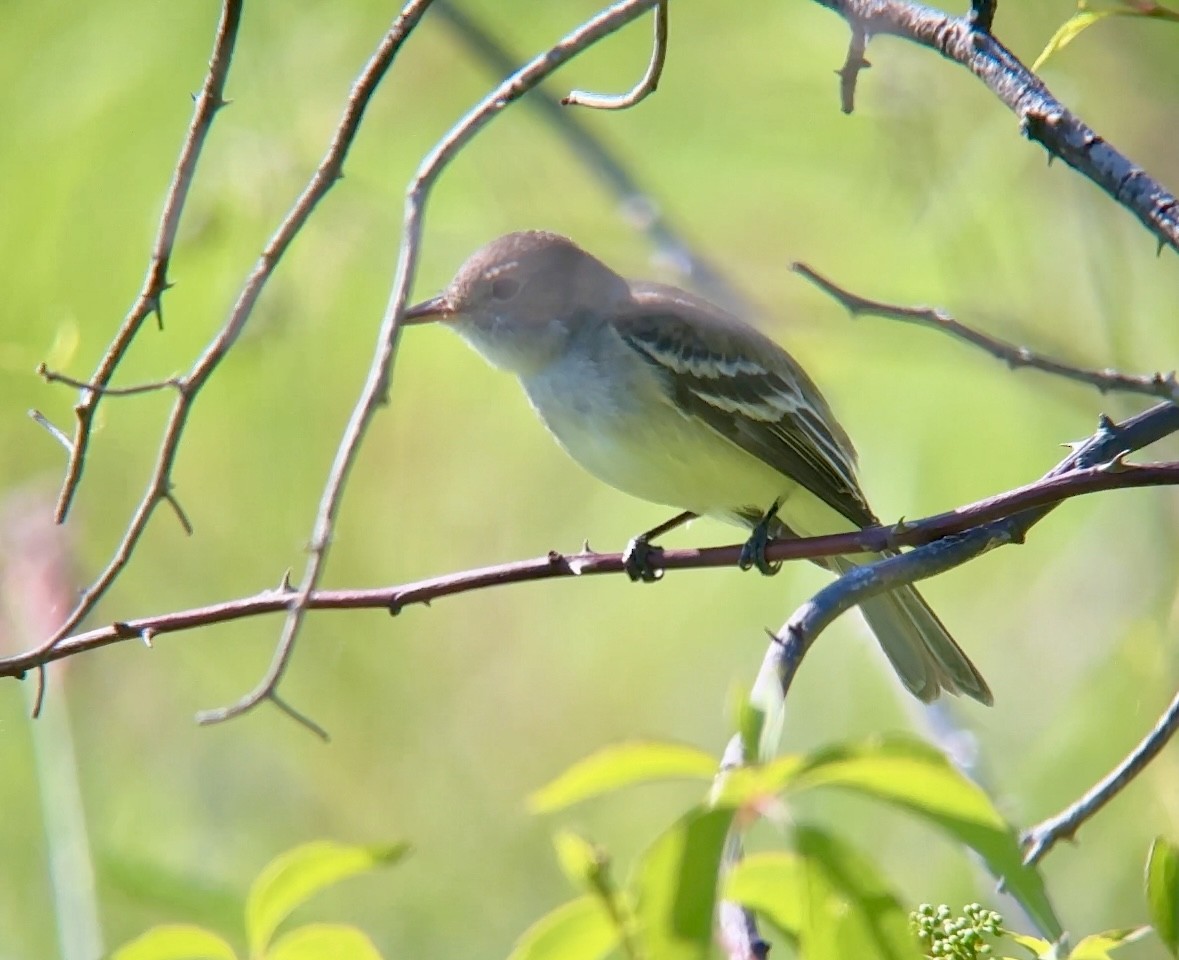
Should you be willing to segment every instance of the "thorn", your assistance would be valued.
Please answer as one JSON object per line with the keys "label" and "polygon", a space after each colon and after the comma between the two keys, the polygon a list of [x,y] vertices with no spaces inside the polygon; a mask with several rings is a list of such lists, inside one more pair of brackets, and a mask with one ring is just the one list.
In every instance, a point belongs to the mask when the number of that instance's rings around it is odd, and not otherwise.
{"label": "thorn", "polygon": [[156,631],[149,627],[143,629],[140,633],[140,638],[147,649],[153,649],[153,640],[156,635]]}
{"label": "thorn", "polygon": [[136,637],[140,635],[140,631],[137,631],[124,621],[113,621],[111,627],[119,638],[124,639],[128,639]]}
{"label": "thorn", "polygon": [[1116,432],[1116,425],[1112,419],[1105,413],[1101,413],[1098,418],[1098,432],[1112,434]]}
{"label": "thorn", "polygon": [[766,635],[771,641],[780,645],[783,644],[783,640],[781,639],[776,631],[770,628],[763,628]]}
{"label": "thorn", "polygon": [[291,581],[292,570],[288,567],[284,572],[280,580],[278,591],[282,593],[290,593],[295,591]]}
{"label": "thorn", "polygon": [[550,550],[547,554],[547,560],[551,567],[561,567],[565,562],[565,558],[558,550]]}
{"label": "thorn", "polygon": [[587,537],[583,541],[581,549],[581,552],[587,554],[593,553],[595,552],[592,548]]}
{"label": "thorn", "polygon": [[400,614],[404,608],[404,604],[399,597],[394,597],[389,601],[388,610],[390,616],[396,616]]}
{"label": "thorn", "polygon": [[1134,469],[1133,465],[1127,463],[1125,458],[1129,455],[1129,451],[1121,451],[1116,454],[1107,462],[1099,466],[1099,470],[1104,473],[1117,473],[1130,471]]}

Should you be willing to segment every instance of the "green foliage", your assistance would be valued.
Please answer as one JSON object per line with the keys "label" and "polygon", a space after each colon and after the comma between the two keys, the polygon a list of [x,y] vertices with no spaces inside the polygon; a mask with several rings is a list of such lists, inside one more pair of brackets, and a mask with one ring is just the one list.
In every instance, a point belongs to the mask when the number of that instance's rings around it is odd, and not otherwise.
{"label": "green foliage", "polygon": [[[301,926],[273,941],[278,926],[296,909],[316,893],[347,878],[398,862],[410,850],[406,844],[366,846],[341,844],[331,841],[316,841],[294,848],[271,861],[256,879],[246,900],[245,920],[250,960],[380,960],[380,953],[365,933],[350,925],[318,923]],[[177,924],[157,926],[116,950],[110,960],[236,960],[237,954],[225,939],[201,927]]]}
{"label": "green foliage", "polygon": [[793,851],[754,854],[746,858],[727,876],[725,896],[754,910],[795,942],[804,957],[875,957],[898,960],[912,956],[912,945],[902,905],[869,858],[817,827],[797,826],[793,832]]}
{"label": "green foliage", "polygon": [[[521,943],[534,952],[537,943],[558,945],[582,925],[600,926],[607,917],[615,924],[615,942],[639,957],[695,957],[707,952],[723,846],[730,823],[737,812],[761,810],[773,801],[825,786],[848,790],[900,808],[941,829],[978,853],[1040,927],[1058,937],[1062,931],[1037,870],[1023,865],[1016,835],[981,789],[960,773],[940,752],[907,736],[872,738],[725,772],[709,804],[693,808],[655,841],[637,863],[627,888],[619,893],[608,884],[605,854],[578,836],[559,833],[556,848],[566,876],[598,899],[598,910],[581,901],[565,905],[527,933]],[[795,826],[792,852],[756,855],[741,863],[725,881],[726,896],[758,911],[812,955],[902,957],[910,944],[904,911],[869,858],[817,827]],[[534,807],[551,811],[629,785],[703,774],[705,755],[678,745],[643,744],[603,749],[577,763],[533,796]],[[528,952],[525,957],[558,955]]]}
{"label": "green foliage", "polygon": [[1146,894],[1152,922],[1156,933],[1173,956],[1179,956],[1179,849],[1164,837],[1157,837],[1150,848],[1146,868]]}
{"label": "green foliage", "polygon": [[1119,16],[1144,18],[1179,23],[1179,13],[1151,0],[1117,0],[1118,6],[1095,8],[1080,0],[1077,12],[1058,28],[1032,66],[1032,71],[1037,71],[1053,56],[1059,52],[1085,30],[1096,23],[1110,17]]}

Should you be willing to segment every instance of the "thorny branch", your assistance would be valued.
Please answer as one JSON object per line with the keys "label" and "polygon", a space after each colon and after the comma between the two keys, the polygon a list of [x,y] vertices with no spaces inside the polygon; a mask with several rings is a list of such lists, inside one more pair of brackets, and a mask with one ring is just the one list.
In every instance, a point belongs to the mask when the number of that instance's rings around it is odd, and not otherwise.
{"label": "thorny branch", "polygon": [[243,0],[224,0],[217,29],[209,69],[200,93],[196,96],[194,113],[165,197],[164,207],[143,286],[129,312],[87,384],[75,408],[76,424],[74,437],[69,446],[69,460],[54,514],[56,523],[64,522],[81,479],[96,410],[117,367],[146,319],[155,312],[162,328],[162,294],[170,287],[167,272],[181,217],[200,154],[216,114],[227,102],[223,96],[240,22]]}
{"label": "thorny branch", "polygon": [[[959,18],[909,0],[814,0],[843,17],[855,35],[890,34],[930,48],[971,71],[1017,116],[1022,133],[1087,178],[1137,217],[1162,246],[1168,245],[1179,253],[1179,199],[1090,128],[1050,93],[1045,84],[989,32],[996,4],[985,0],[973,0],[970,14]],[[850,91],[844,91],[844,107],[848,106]]]}
{"label": "thorny branch", "polygon": [[1114,391],[1133,393],[1175,401],[1179,399],[1179,385],[1174,371],[1139,376],[1129,375],[1110,369],[1089,369],[1069,364],[1030,349],[1003,341],[964,324],[942,309],[922,306],[906,307],[869,299],[849,291],[821,275],[805,264],[796,262],[791,267],[837,301],[853,316],[870,315],[910,322],[940,330],[983,350],[1013,369],[1029,368],[1094,387],[1103,393]]}
{"label": "thorny branch", "polygon": [[1098,812],[1137,777],[1172,738],[1179,727],[1179,693],[1173,699],[1152,730],[1115,768],[1074,803],[1057,815],[1038,824],[1026,831],[1021,838],[1026,849],[1025,863],[1031,865],[1040,861],[1060,839],[1073,839],[1078,829]]}
{"label": "thorny branch", "polygon": [[74,609],[55,633],[37,649],[47,652],[76,628],[124,569],[156,508],[163,502],[178,505],[171,485],[171,473],[181,439],[196,396],[230,350],[247,323],[259,295],[291,242],[306,222],[314,208],[341,175],[342,166],[368,103],[404,40],[430,1],[412,0],[394,22],[352,88],[342,118],[321,163],[287,215],[268,242],[239,295],[225,323],[186,375],[175,379],[178,393],[162,436],[160,448],[147,488],[107,566],[83,593]]}
{"label": "thorny branch", "polygon": [[[983,525],[1051,507],[1073,497],[1104,491],[1164,485],[1179,485],[1179,462],[1138,465],[1125,464],[1115,455],[1117,442],[1100,450],[1109,459],[1095,466],[1075,467],[1032,484],[931,517],[894,526],[878,526],[851,533],[775,541],[766,547],[768,560],[800,560],[902,547],[918,547],[952,538]],[[494,565],[390,587],[364,590],[317,590],[308,598],[308,608],[328,610],[384,609],[396,614],[408,607],[487,588],[541,580],[624,573],[622,554],[585,551],[574,554],[553,553],[534,559]],[[286,579],[276,588],[214,605],[113,623],[66,638],[49,650],[35,650],[0,661],[0,676],[20,676],[29,669],[129,639],[154,641],[155,637],[287,610],[295,589]],[[677,570],[736,567],[742,545],[709,548],[666,549],[652,554],[650,561],[656,569]],[[1131,435],[1136,449],[1179,429],[1179,410],[1166,403],[1149,411],[1152,433]]]}
{"label": "thorny branch", "polygon": [[198,715],[199,723],[223,722],[252,709],[275,691],[288,663],[312,595],[319,584],[343,492],[363,438],[379,406],[385,403],[400,329],[400,322],[417,266],[420,249],[423,211],[432,186],[460,150],[492,119],[570,59],[655,6],[658,0],[621,0],[585,22],[544,53],[536,57],[489,93],[426,155],[407,191],[402,239],[395,280],[378,334],[377,344],[364,387],[344,431],[321,498],[313,530],[307,564],[295,594],[290,598],[286,619],[269,668],[257,686],[234,704]]}

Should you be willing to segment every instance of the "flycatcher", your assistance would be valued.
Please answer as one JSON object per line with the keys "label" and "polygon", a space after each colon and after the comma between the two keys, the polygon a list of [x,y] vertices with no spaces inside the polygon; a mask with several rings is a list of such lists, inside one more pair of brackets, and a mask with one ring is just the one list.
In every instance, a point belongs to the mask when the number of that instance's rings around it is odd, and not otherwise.
{"label": "flycatcher", "polygon": [[[746,565],[772,572],[764,557],[764,538],[845,532],[878,523],[855,479],[855,450],[816,386],[791,356],[762,333],[707,301],[668,285],[628,281],[563,236],[538,231],[503,235],[472,255],[441,295],[407,309],[405,322],[444,321],[494,366],[516,374],[541,420],[571,457],[602,481],[637,497],[682,509],[686,513],[631,543],[628,567],[633,577],[651,578],[644,566],[648,539],[694,514],[717,517],[755,530]],[[992,703],[986,682],[917,591],[909,586],[864,600],[861,610],[903,683],[919,699],[930,702],[943,690]],[[881,557],[880,553],[818,561],[837,573]]]}

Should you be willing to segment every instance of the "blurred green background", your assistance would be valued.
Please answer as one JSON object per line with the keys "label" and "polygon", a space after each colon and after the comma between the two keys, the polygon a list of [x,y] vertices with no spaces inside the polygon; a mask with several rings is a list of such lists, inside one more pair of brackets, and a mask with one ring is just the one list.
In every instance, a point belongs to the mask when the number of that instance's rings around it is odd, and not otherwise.
{"label": "blurred green background", "polygon": [[[488,590],[404,612],[312,615],[282,693],[333,734],[328,747],[270,708],[213,729],[193,725],[196,710],[228,703],[253,686],[269,659],[280,621],[263,618],[99,651],[53,669],[63,680],[107,946],[168,919],[208,923],[240,938],[239,904],[252,877],[275,853],[312,838],[412,841],[417,853],[398,869],[322,897],[306,915],[359,922],[388,956],[500,958],[527,924],[569,895],[550,851],[550,824],[525,812],[524,796],[593,748],[622,738],[673,738],[720,750],[730,730],[725,705],[755,674],[765,635],[825,579],[799,564],[772,581],[719,570],[675,574],[651,589],[607,577]],[[859,446],[865,487],[883,518],[926,515],[1033,480],[1062,457],[1061,442],[1089,435],[1101,410],[1120,417],[1146,405],[1004,367],[939,335],[880,320],[855,321],[787,269],[798,258],[870,297],[944,305],[970,324],[1080,363],[1147,372],[1175,366],[1179,269],[1125,211],[1020,136],[1014,119],[966,72],[894,39],[875,40],[852,117],[840,114],[834,71],[845,57],[846,25],[814,3],[675,4],[669,60],[657,95],[625,114],[580,114],[631,166],[655,200],[761,309],[757,321],[808,365]],[[250,594],[301,568],[321,485],[364,374],[397,256],[403,189],[421,156],[493,79],[435,17],[427,16],[377,94],[340,182],[281,264],[240,343],[198,400],[173,478],[197,534],[188,539],[164,508],[93,624]],[[34,376],[38,360],[86,378],[140,286],[163,194],[208,60],[216,2],[0,3],[0,264],[0,488],[57,490],[63,451],[25,415],[34,406],[68,429],[73,393]],[[1075,500],[1041,525],[1024,548],[999,551],[923,589],[992,684],[995,709],[955,703],[1002,808],[1019,825],[1053,814],[1103,774],[1151,725],[1176,688],[1177,499],[1164,489]],[[348,490],[326,580],[330,586],[377,586],[581,545],[613,550],[666,513],[603,487],[569,463],[534,420],[518,388],[442,330],[417,329],[403,337],[389,407],[380,413]],[[119,373],[122,384],[181,373],[221,324],[260,248],[320,158],[354,77],[395,13],[396,4],[288,0],[247,6],[226,95],[202,160],[174,258],[163,333],[147,325]],[[417,296],[435,293],[471,249],[508,230],[538,226],[567,233],[626,273],[677,280],[573,154],[523,103],[501,117],[445,172],[428,210]],[[1095,27],[1046,68],[1045,80],[1080,116],[1173,189],[1179,182],[1179,87],[1173,26],[1120,20]],[[1179,762],[1171,750],[1044,869],[1066,925],[1078,933],[1145,921],[1139,877],[1150,837],[1179,834]],[[63,802],[37,784],[26,690],[7,681],[0,695],[0,960],[33,960],[57,955],[41,805]],[[795,750],[874,731],[925,727],[858,619],[847,617],[815,647],[791,695],[784,749]],[[170,395],[108,400],[68,530],[81,582],[105,564],[147,480]],[[992,885],[954,845],[870,805],[826,797],[791,812],[824,823],[875,857],[908,901],[991,899]],[[694,796],[669,787],[615,796],[562,818],[626,860]],[[588,2],[465,1],[516,52],[535,53],[597,9]],[[644,19],[559,73],[550,89],[624,90],[645,65],[650,31]],[[1029,63],[1073,4],[1000,5],[998,33]],[[701,522],[671,543],[732,543],[735,531]],[[8,650],[35,642],[8,626]]]}

